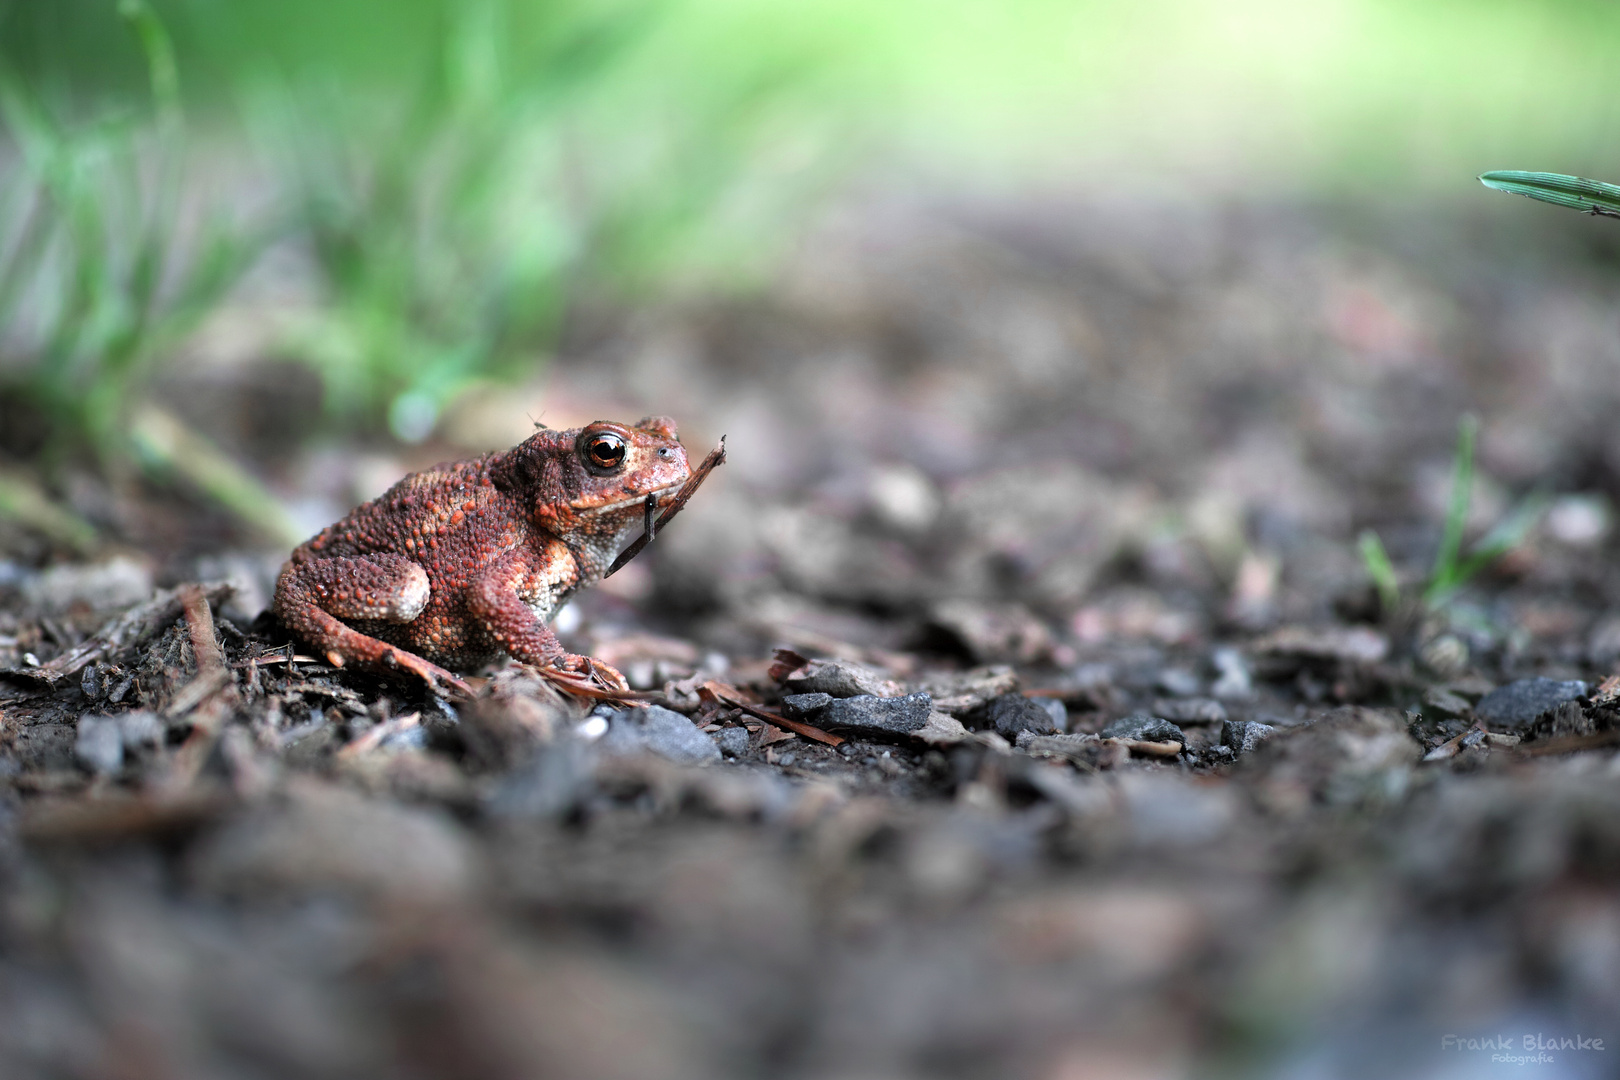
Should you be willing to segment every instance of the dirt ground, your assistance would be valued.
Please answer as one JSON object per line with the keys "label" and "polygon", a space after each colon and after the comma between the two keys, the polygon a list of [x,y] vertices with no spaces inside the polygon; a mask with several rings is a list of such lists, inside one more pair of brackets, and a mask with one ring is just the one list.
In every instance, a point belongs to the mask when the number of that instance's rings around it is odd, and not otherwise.
{"label": "dirt ground", "polygon": [[[206,508],[81,481],[69,495],[120,544],[95,563],[52,562],[34,537],[0,530],[0,1059],[14,1077],[943,1078],[1353,1077],[1610,1076],[1620,1066],[1620,683],[1620,595],[1614,501],[1620,494],[1620,285],[1608,223],[1549,213],[1540,240],[1465,218],[1133,199],[919,200],[877,191],[830,215],[761,295],[581,311],[541,382],[470,399],[419,452],[304,439],[311,387],[262,356],[212,364],[205,343],[175,383],[174,407],[271,475],[316,528],[415,466],[516,441],[532,425],[669,413],[699,454],[725,433],[730,460],[648,552],[558,618],[567,643],[617,665],[657,706],[595,709],[513,665],[480,673],[476,700],[456,703],[309,658],[263,610],[282,553],[252,549]],[[1534,495],[1548,507],[1528,541],[1432,614],[1411,604],[1439,545],[1459,416],[1481,418],[1469,537],[1478,538]],[[1405,580],[1408,603],[1386,613],[1357,553],[1364,528],[1375,528]]]}

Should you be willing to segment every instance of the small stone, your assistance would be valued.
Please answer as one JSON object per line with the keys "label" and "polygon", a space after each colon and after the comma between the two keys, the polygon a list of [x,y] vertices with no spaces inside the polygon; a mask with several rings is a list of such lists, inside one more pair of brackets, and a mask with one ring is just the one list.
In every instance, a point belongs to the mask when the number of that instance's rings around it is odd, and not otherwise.
{"label": "small stone", "polygon": [[1198,694],[1202,687],[1201,680],[1193,672],[1179,668],[1166,668],[1159,673],[1156,680],[1157,686],[1164,692],[1174,697],[1192,697]]}
{"label": "small stone", "polygon": [[1598,667],[1612,669],[1620,658],[1620,614],[1610,613],[1600,618],[1588,635],[1586,650],[1586,657],[1589,662]]}
{"label": "small stone", "polygon": [[1049,712],[1038,702],[1017,693],[1009,693],[996,698],[986,708],[984,716],[985,726],[990,727],[1005,738],[1013,741],[1023,730],[1043,735],[1054,734],[1059,730]]}
{"label": "small stone", "polygon": [[963,673],[929,681],[922,688],[931,694],[935,708],[960,719],[965,718],[986,705],[995,698],[1018,689],[1018,678],[1012,668],[1001,665],[973,669]]}
{"label": "small stone", "polygon": [[750,735],[745,727],[727,727],[715,734],[714,738],[723,753],[732,757],[739,757],[746,753],[750,745]]}
{"label": "small stone", "polygon": [[897,697],[904,694],[904,688],[871,668],[845,660],[811,660],[801,671],[790,674],[784,681],[784,685],[796,694],[824,692],[839,699],[865,695],[884,697]]}
{"label": "small stone", "polygon": [[1262,742],[1274,735],[1276,730],[1273,726],[1255,721],[1228,721],[1223,724],[1222,731],[1221,745],[1236,754],[1251,752]]}
{"label": "small stone", "polygon": [[1602,542],[1611,532],[1613,525],[1613,511],[1608,501],[1602,494],[1570,494],[1559,497],[1548,510],[1545,521],[1548,533],[1556,540],[1571,547],[1590,548]]}
{"label": "small stone", "polygon": [[788,718],[807,721],[831,703],[833,699],[830,694],[823,692],[816,692],[783,696],[782,711]]}
{"label": "small stone", "polygon": [[1419,661],[1428,670],[1442,677],[1457,676],[1467,669],[1470,657],[1468,644],[1454,634],[1441,634],[1424,644],[1419,652]]}
{"label": "small stone", "polygon": [[1252,675],[1240,649],[1228,646],[1214,649],[1211,654],[1211,663],[1217,672],[1217,678],[1210,688],[1211,696],[1224,701],[1246,700],[1254,696]]}
{"label": "small stone", "polygon": [[932,708],[931,698],[926,692],[918,692],[899,698],[881,698],[866,696],[836,700],[820,715],[821,722],[831,727],[909,733],[926,727]]}
{"label": "small stone", "polygon": [[123,747],[127,752],[161,744],[165,735],[165,728],[156,714],[146,710],[135,710],[115,716]]}
{"label": "small stone", "polygon": [[1107,725],[1099,734],[1104,739],[1113,738],[1144,742],[1175,742],[1185,745],[1186,739],[1182,729],[1162,718],[1139,714],[1116,720]]}
{"label": "small stone", "polygon": [[1467,700],[1459,695],[1443,687],[1433,687],[1424,693],[1422,701],[1424,715],[1445,718],[1460,718],[1469,715],[1472,709]]}
{"label": "small stone", "polygon": [[904,733],[919,731],[927,725],[933,701],[927,692],[917,692],[898,698],[884,698],[868,695],[839,699],[823,693],[785,696],[783,700],[784,713],[790,718],[825,727]]}
{"label": "small stone", "polygon": [[1350,664],[1374,664],[1384,660],[1390,650],[1387,636],[1364,626],[1315,628],[1288,626],[1273,632],[1252,645],[1257,654],[1301,661],[1333,661]]}
{"label": "small stone", "polygon": [[940,601],[930,612],[931,625],[949,639],[953,639],[962,650],[979,662],[1035,663],[1048,657],[1052,650],[1051,634],[1045,624],[1027,608],[1017,603],[993,604],[964,599]]}
{"label": "small stone", "polygon": [[721,760],[721,749],[687,717],[661,706],[617,710],[609,719],[609,728],[596,744],[604,753],[611,755],[631,755],[642,752],[648,752],[680,764],[699,765]]}
{"label": "small stone", "polygon": [[1543,714],[1564,702],[1585,696],[1589,686],[1582,680],[1559,681],[1541,677],[1517,680],[1497,688],[1481,698],[1475,708],[1475,715],[1490,728],[1517,730],[1527,729]]}
{"label": "small stone", "polygon": [[1068,724],[1067,706],[1060,698],[1035,698],[1036,702],[1045,708],[1052,720],[1055,729],[1059,732],[1067,732]]}
{"label": "small stone", "polygon": [[1070,760],[1091,762],[1099,753],[1100,741],[1098,736],[1086,734],[1040,735],[1025,731],[1019,734],[1016,740],[1016,747],[1032,756],[1060,758]]}
{"label": "small stone", "polygon": [[1207,698],[1193,697],[1180,699],[1162,699],[1154,702],[1153,713],[1177,723],[1216,724],[1225,722],[1229,716],[1225,707],[1220,701]]}
{"label": "small stone", "polygon": [[[931,710],[926,725],[911,734],[931,746],[939,747],[956,745],[970,740],[972,736],[961,722],[949,714],[936,708]],[[841,752],[846,751],[849,747],[847,743],[839,748]]]}
{"label": "small stone", "polygon": [[85,715],[79,720],[73,754],[79,764],[93,773],[104,774],[116,772],[123,764],[124,742],[116,719],[103,716]]}
{"label": "small stone", "polygon": [[488,804],[489,812],[498,817],[531,818],[556,818],[565,815],[593,790],[592,752],[584,742],[565,740],[540,748],[533,758],[506,776],[492,794]]}

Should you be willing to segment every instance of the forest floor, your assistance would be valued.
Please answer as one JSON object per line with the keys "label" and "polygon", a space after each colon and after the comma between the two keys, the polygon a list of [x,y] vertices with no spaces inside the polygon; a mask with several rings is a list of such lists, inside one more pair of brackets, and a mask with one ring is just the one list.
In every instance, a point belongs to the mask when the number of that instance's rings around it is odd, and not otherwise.
{"label": "forest floor", "polygon": [[[1578,271],[1520,254],[1488,230],[1292,210],[1145,203],[923,201],[871,195],[830,216],[761,295],[581,314],[534,386],[473,398],[417,451],[305,439],[310,383],[255,356],[215,363],[204,335],[173,406],[272,477],[317,528],[414,467],[518,441],[533,424],[674,415],[696,456],[726,434],[730,459],[648,551],[558,619],[567,644],[616,665],[658,705],[617,709],[565,697],[516,664],[477,673],[477,698],[461,703],[311,659],[264,611],[279,560],[174,495],[115,493],[87,477],[71,494],[121,545],[95,562],[54,561],[24,533],[0,531],[0,1055],[12,1077],[1032,1077],[1474,1077],[1537,1061],[1558,1077],[1613,1076],[1620,1032],[1620,738],[1620,533],[1620,287],[1600,233]],[[1480,417],[1470,544],[1534,495],[1546,506],[1526,541],[1438,608],[1415,602],[1441,541],[1460,416]],[[1386,612],[1357,547],[1376,528],[1403,579],[1405,600]]]}

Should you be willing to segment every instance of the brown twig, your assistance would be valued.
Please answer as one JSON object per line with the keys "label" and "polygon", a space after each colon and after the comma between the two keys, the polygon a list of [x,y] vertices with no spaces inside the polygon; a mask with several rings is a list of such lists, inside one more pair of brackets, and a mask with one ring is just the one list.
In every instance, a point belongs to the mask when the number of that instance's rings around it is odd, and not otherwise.
{"label": "brown twig", "polygon": [[700,699],[709,700],[737,710],[780,728],[832,747],[838,746],[847,740],[814,726],[787,719],[775,713],[743,701],[739,698],[717,688],[721,685],[712,681],[698,687],[697,692]]}
{"label": "brown twig", "polygon": [[1603,748],[1620,743],[1620,729],[1586,735],[1570,736],[1513,748],[1513,754],[1524,757],[1534,757]]}
{"label": "brown twig", "polygon": [[225,671],[226,663],[215,637],[215,630],[208,597],[200,586],[193,582],[180,587],[179,595],[196,661],[199,677]]}
{"label": "brown twig", "polygon": [[166,713],[175,716],[189,712],[192,730],[170,760],[168,770],[159,783],[160,789],[172,792],[184,790],[194,782],[237,700],[234,679],[215,638],[215,630],[207,594],[201,586],[188,584],[180,587],[178,594],[192,645],[197,668],[197,675],[174,696]]}
{"label": "brown twig", "polygon": [[716,448],[710,452],[677,493],[658,519],[640,537],[616,557],[603,578],[611,576],[641,552],[663,528],[672,521],[715,468],[724,463],[726,455],[724,435]]}

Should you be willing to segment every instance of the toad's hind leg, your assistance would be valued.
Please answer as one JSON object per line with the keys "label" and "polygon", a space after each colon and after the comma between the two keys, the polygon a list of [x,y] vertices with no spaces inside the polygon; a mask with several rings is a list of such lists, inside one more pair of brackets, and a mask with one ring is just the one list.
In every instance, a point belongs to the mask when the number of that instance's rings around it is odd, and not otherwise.
{"label": "toad's hind leg", "polygon": [[470,696],[470,688],[459,678],[415,654],[354,630],[339,620],[347,618],[406,623],[416,618],[427,605],[432,589],[423,567],[403,556],[383,553],[365,556],[328,558],[288,563],[278,579],[273,609],[288,628],[322,651],[336,667],[352,661],[362,666],[402,669],[411,672],[434,687],[445,685]]}

